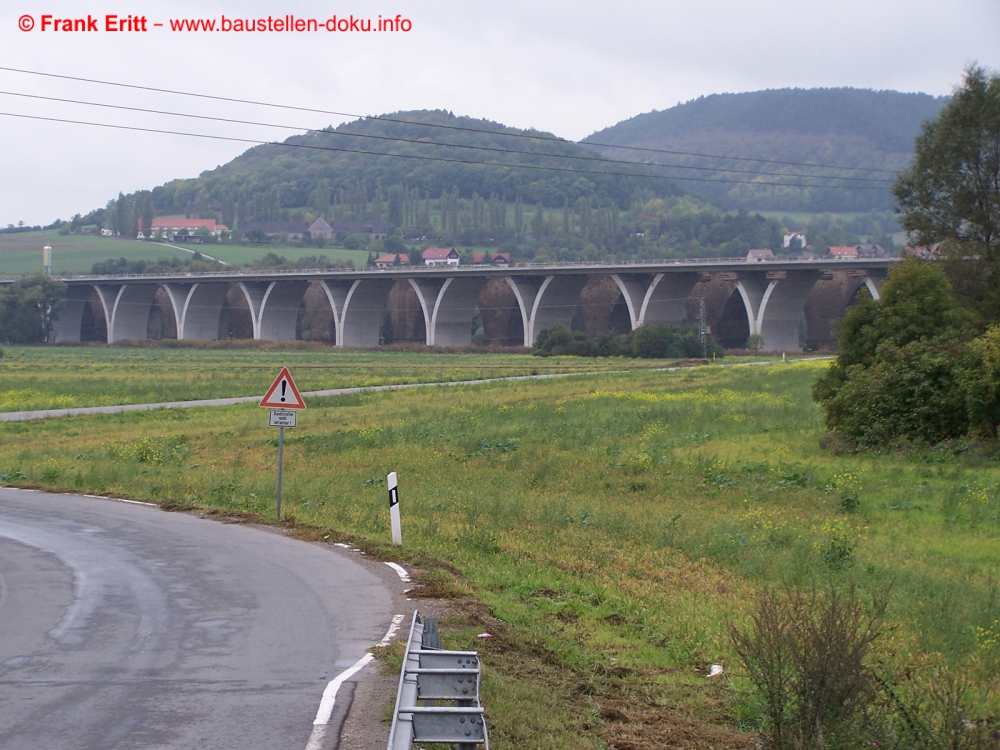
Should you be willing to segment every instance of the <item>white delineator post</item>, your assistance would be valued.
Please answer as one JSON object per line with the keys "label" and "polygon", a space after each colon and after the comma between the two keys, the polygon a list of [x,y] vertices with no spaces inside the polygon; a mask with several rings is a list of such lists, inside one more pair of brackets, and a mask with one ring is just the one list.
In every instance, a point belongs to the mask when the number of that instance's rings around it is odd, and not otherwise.
{"label": "white delineator post", "polygon": [[389,500],[390,518],[392,542],[394,546],[402,546],[400,514],[399,506],[398,485],[396,472],[390,472],[387,477],[387,483],[389,494]]}

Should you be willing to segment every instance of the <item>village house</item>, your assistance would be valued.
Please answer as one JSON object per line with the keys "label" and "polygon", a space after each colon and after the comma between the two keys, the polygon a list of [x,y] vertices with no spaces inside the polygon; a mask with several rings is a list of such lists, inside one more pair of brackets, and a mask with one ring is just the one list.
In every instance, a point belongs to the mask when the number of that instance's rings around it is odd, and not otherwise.
{"label": "village house", "polygon": [[316,239],[332,240],[337,234],[352,234],[367,235],[371,241],[384,239],[392,230],[391,224],[380,222],[328,222],[321,217],[312,222],[281,222],[245,221],[239,229],[244,236],[256,230],[269,237],[284,235],[289,239],[300,239],[308,233],[311,238]]}
{"label": "village house", "polygon": [[430,266],[458,266],[461,261],[461,256],[455,248],[429,248],[423,251],[422,255],[425,265]]}
{"label": "village house", "polygon": [[410,264],[410,259],[408,255],[403,253],[395,254],[391,253],[389,254],[385,254],[375,258],[374,263],[379,268],[388,268],[397,265],[406,265]]}
{"label": "village house", "polygon": [[746,258],[747,262],[757,262],[774,260],[774,254],[772,250],[768,248],[762,249],[750,249]]}
{"label": "village house", "polygon": [[241,224],[239,228],[244,238],[251,233],[257,231],[268,237],[284,235],[289,239],[301,239],[305,233],[310,230],[309,222],[253,221],[246,221]]}
{"label": "village house", "polygon": [[793,243],[798,245],[801,250],[807,247],[807,240],[805,234],[800,231],[793,231],[783,236],[783,249],[790,249]]}
{"label": "village house", "polygon": [[[392,225],[382,221],[335,221],[328,223],[322,218],[318,218],[312,225],[315,226],[322,222],[330,228],[330,236],[341,233],[348,234],[367,234],[369,240],[383,240],[392,233]],[[316,237],[316,231],[311,234]]]}
{"label": "village house", "polygon": [[857,246],[859,256],[865,258],[884,258],[887,254],[884,248],[877,244],[862,244]]}
{"label": "village house", "polygon": [[855,259],[859,257],[858,246],[831,246],[829,249],[829,254],[832,259],[842,260],[847,259]]}
{"label": "village house", "polygon": [[488,252],[477,252],[473,254],[473,265],[484,265],[505,266],[510,265],[510,254],[505,252],[492,254]]}
{"label": "village house", "polygon": [[196,235],[200,229],[205,229],[208,233],[217,237],[221,236],[225,227],[218,225],[214,219],[155,218],[152,222],[152,236],[158,233],[160,236],[171,237],[178,235]]}

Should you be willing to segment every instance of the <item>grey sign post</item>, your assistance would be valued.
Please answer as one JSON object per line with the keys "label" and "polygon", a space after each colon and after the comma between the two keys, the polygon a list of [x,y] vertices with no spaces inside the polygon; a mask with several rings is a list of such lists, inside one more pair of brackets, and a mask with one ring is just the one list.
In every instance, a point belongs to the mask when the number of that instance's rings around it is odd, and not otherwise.
{"label": "grey sign post", "polygon": [[281,517],[283,466],[283,456],[284,428],[296,428],[297,414],[295,410],[306,409],[305,404],[286,366],[281,371],[258,406],[271,409],[269,417],[269,426],[279,427],[276,505],[277,520]]}

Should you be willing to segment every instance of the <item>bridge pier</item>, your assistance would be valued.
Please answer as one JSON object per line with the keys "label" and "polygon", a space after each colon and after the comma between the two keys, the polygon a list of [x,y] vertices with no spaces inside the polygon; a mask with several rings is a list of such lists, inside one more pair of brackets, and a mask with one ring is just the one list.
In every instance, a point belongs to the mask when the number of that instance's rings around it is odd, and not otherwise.
{"label": "bridge pier", "polygon": [[296,336],[296,324],[303,297],[308,286],[309,281],[289,281],[257,282],[240,282],[239,286],[248,302],[253,322],[254,339],[272,341],[294,340]]}
{"label": "bridge pier", "polygon": [[103,307],[107,324],[107,340],[108,344],[127,339],[146,339],[150,309],[159,284],[140,284],[109,285],[99,284],[95,286]]}
{"label": "bridge pier", "polygon": [[570,327],[580,294],[587,281],[587,275],[561,275],[541,277],[506,277],[517,299],[524,324],[524,346],[532,347],[539,331],[557,323]]}
{"label": "bridge pier", "polygon": [[450,277],[443,280],[410,279],[409,282],[416,293],[424,315],[427,345],[450,346],[466,346],[472,343],[471,325],[480,296],[488,281],[486,278],[462,278]]}
{"label": "bridge pier", "polygon": [[222,309],[230,287],[229,283],[195,283],[193,284],[168,284],[164,286],[172,305],[178,340],[217,340]]}
{"label": "bridge pier", "polygon": [[633,330],[644,324],[667,323],[673,325],[681,325],[685,322],[686,302],[694,287],[701,279],[701,274],[696,272],[689,273],[627,274],[614,274],[612,277],[621,290],[628,309]]}
{"label": "bridge pier", "polygon": [[54,325],[55,335],[55,343],[75,343],[81,341],[81,333],[84,311],[89,300],[93,286],[69,286],[64,305]]}
{"label": "bridge pier", "polygon": [[762,337],[764,348],[769,351],[793,351],[799,349],[799,328],[806,300],[812,288],[821,276],[816,272],[791,272],[777,271],[764,274],[741,275],[735,282],[736,290],[741,296],[746,312],[751,335],[758,334]]}
{"label": "bridge pier", "polygon": [[395,280],[391,278],[370,279],[366,278],[334,285],[327,282],[326,286],[328,298],[333,306],[342,298],[339,317],[335,305],[334,310],[337,326],[336,347],[375,347],[380,345],[382,318],[386,302]]}

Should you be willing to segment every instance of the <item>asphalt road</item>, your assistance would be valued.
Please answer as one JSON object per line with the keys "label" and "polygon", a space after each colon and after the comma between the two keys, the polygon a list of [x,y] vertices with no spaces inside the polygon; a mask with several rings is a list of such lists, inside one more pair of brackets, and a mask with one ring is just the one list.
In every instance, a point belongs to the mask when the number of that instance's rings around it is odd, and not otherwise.
{"label": "asphalt road", "polygon": [[309,741],[320,700],[329,681],[365,655],[365,650],[384,636],[393,616],[391,595],[376,574],[337,552],[260,529],[104,499],[0,489],[0,746],[3,750],[149,748],[216,750],[303,750]]}

